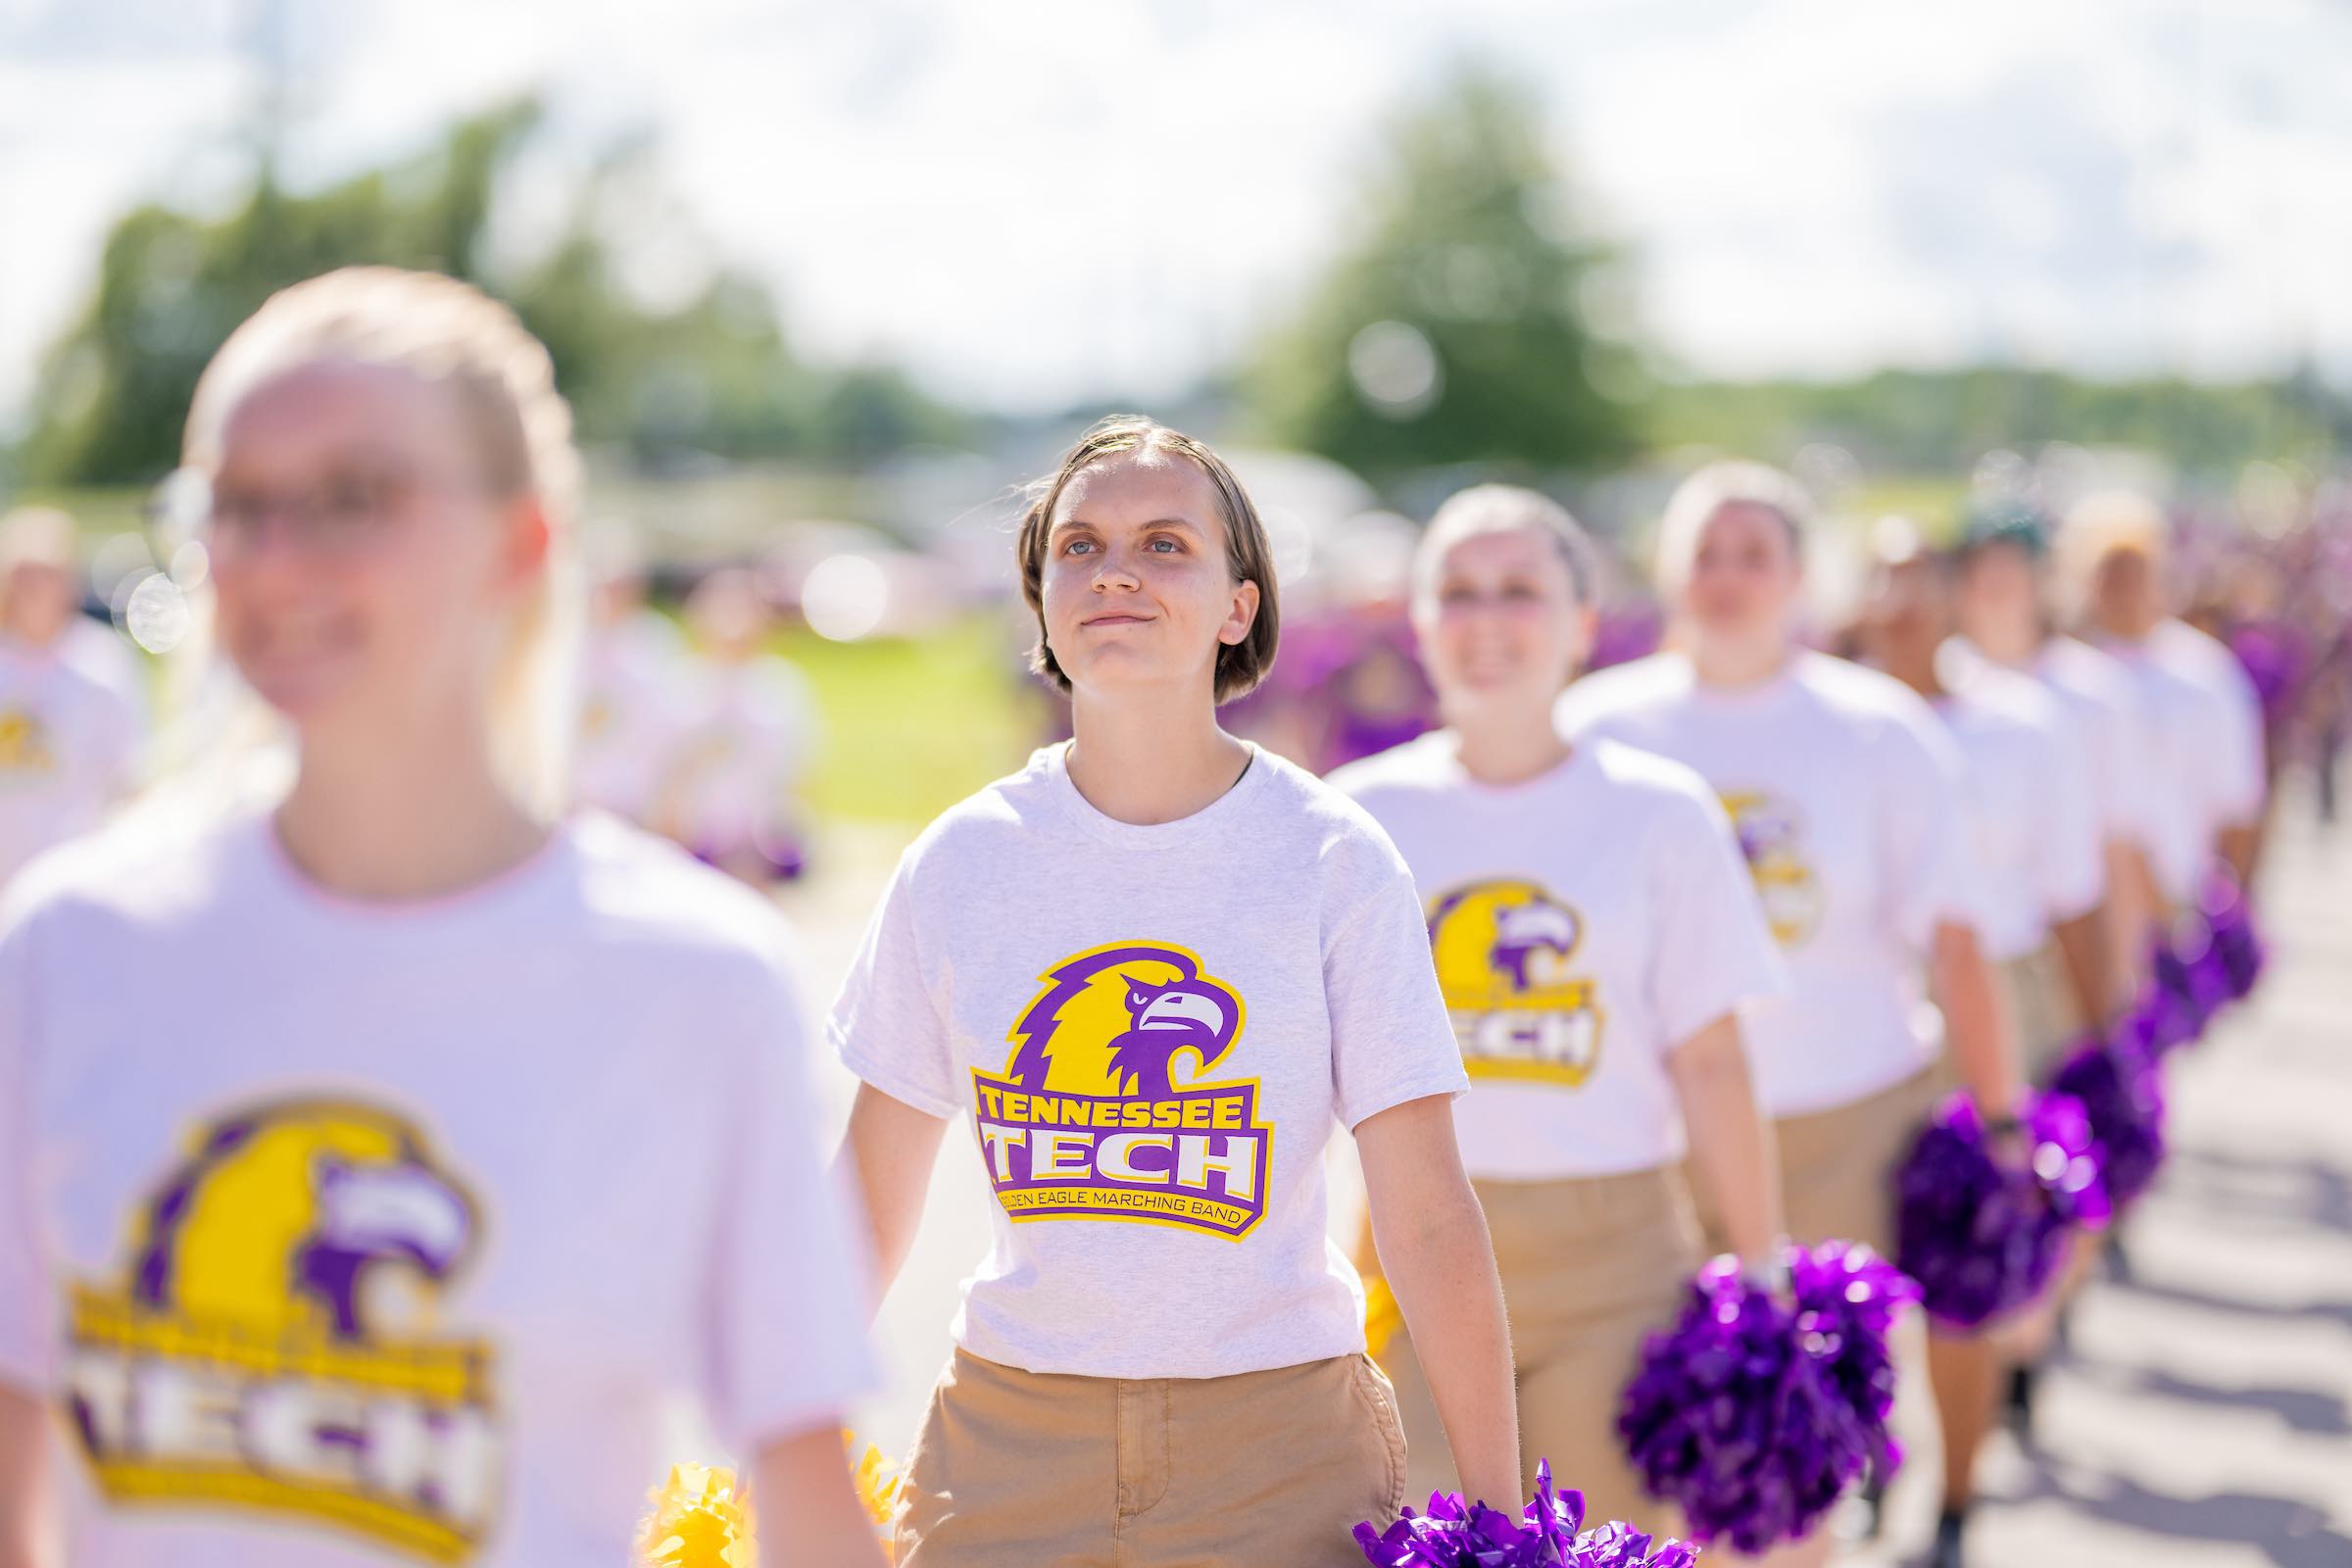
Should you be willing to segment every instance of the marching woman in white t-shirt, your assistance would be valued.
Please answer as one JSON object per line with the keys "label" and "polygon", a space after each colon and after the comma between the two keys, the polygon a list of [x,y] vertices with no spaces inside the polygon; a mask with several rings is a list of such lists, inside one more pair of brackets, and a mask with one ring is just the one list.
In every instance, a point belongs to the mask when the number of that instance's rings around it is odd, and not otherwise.
{"label": "marching woman in white t-shirt", "polygon": [[1196,1568],[1359,1563],[1350,1528],[1386,1522],[1403,1501],[1405,1452],[1389,1383],[1366,1356],[1358,1276],[1328,1238],[1323,1152],[1335,1119],[1355,1135],[1385,1273],[1418,1341],[1466,1492],[1514,1498],[1521,1483],[1504,1318],[1488,1232],[1457,1151],[1450,1102],[1467,1084],[1441,998],[1410,872],[1362,808],[1300,769],[1223,732],[1215,709],[1262,677],[1277,646],[1275,587],[1264,526],[1232,470],[1202,444],[1145,419],[1114,416],[1091,428],[1035,496],[1018,536],[1022,586],[1040,625],[1034,666],[1071,693],[1073,738],[943,814],[903,857],[838,1000],[828,1032],[862,1088],[844,1152],[864,1190],[884,1284],[904,1259],[948,1119],[969,1113],[994,1204],[990,1247],[966,1283],[946,1367],[910,1457],[896,1531],[901,1568],[1008,1568],[1042,1562]]}
{"label": "marching woman in white t-shirt", "polygon": [[[1809,500],[1792,478],[1757,464],[1717,464],[1690,477],[1672,497],[1660,525],[1657,585],[1675,609],[1678,649],[1584,677],[1562,697],[1557,717],[1572,738],[1614,738],[1694,767],[1726,805],[1794,984],[1792,994],[1761,1004],[1743,1021],[1763,1105],[1773,1119],[1790,1233],[1802,1244],[1842,1237],[1893,1251],[1892,1171],[1943,1087],[1939,1054],[1995,1127],[2008,1127],[2015,1114],[2019,1073],[1994,976],[1982,950],[1963,806],[1962,766],[1951,740],[1923,702],[1888,676],[1807,650],[1796,637]],[[1992,1364],[1980,1346],[1936,1338],[1931,1361],[1956,1409],[1990,1403]],[[1960,1522],[1948,1515],[1939,1533],[1938,1561],[1957,1560]],[[1941,1009],[1941,1040],[1925,1002],[1932,997]]]}
{"label": "marching woman in white t-shirt", "polygon": [[[1558,1483],[1585,1491],[1591,1515],[1667,1529],[1661,1504],[1645,1499],[1614,1430],[1619,1400],[1646,1334],[1666,1327],[1703,1255],[1683,1174],[1686,1152],[1712,1193],[1731,1245],[1759,1273],[1782,1268],[1779,1183],[1740,1037],[1739,1009],[1787,986],[1781,963],[1720,805],[1688,767],[1607,741],[1569,746],[1549,724],[1550,708],[1592,644],[1595,568],[1589,539],[1564,510],[1534,491],[1490,484],[1455,495],[1434,516],[1415,559],[1411,620],[1446,727],[1335,772],[1330,781],[1359,801],[1397,844],[1417,881],[1440,981],[1473,1087],[1453,1107],[1457,1134],[1495,1242],[1516,1367],[1523,1463],[1548,1458]],[[1443,1480],[1444,1452],[1412,1349],[1400,1342],[1375,1349],[1398,1386],[1419,1492]]]}
{"label": "marching woman in white t-shirt", "polygon": [[2058,537],[2062,566],[2088,637],[2120,661],[2137,685],[2166,746],[2161,777],[2180,796],[2170,834],[2156,856],[2159,888],[2174,908],[2192,906],[2204,876],[2218,861],[2242,883],[2250,881],[2256,860],[2267,790],[2264,731],[2259,698],[2243,668],[2224,645],[2168,614],[2167,528],[2156,504],[2134,493],[2111,492],[2088,496],[2070,509]]}
{"label": "marching woman in white t-shirt", "polygon": [[142,739],[143,711],[130,698],[90,668],[77,646],[79,630],[102,639],[115,634],[84,619],[77,612],[74,527],[67,514],[49,509],[22,509],[0,519],[0,887],[39,852],[95,826],[131,785]]}
{"label": "marching woman in white t-shirt", "polygon": [[[608,817],[565,818],[562,738],[570,728],[566,535],[578,466],[547,353],[501,305],[447,277],[368,268],[334,272],[277,294],[230,337],[197,389],[186,457],[211,485],[206,525],[219,643],[281,730],[293,778],[273,803],[226,812],[149,811],[30,866],[0,910],[0,1560],[92,1568],[376,1568],[420,1562],[552,1568],[623,1561],[681,1400],[696,1402],[749,1464],[788,1563],[879,1563],[841,1450],[840,1412],[869,1380],[853,1231],[824,1179],[786,931],[751,893]],[[35,1522],[62,1513],[63,1559]]]}

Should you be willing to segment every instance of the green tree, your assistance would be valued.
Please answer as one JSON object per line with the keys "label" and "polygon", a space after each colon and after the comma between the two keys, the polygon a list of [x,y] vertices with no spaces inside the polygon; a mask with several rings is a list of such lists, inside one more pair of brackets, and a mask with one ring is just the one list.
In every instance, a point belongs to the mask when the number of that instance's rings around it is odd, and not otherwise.
{"label": "green tree", "polygon": [[227,333],[275,289],[341,265],[369,263],[440,270],[476,282],[509,301],[549,346],[585,439],[622,446],[647,465],[683,451],[864,461],[911,441],[955,441],[962,422],[896,372],[868,367],[837,371],[806,366],[792,354],[771,297],[757,281],[720,268],[682,303],[651,309],[632,298],[606,234],[629,220],[643,181],[642,148],[606,159],[577,191],[565,223],[530,264],[501,270],[486,243],[500,175],[539,124],[538,106],[525,100],[457,122],[427,152],[304,194],[285,190],[265,159],[248,201],[224,218],[207,220],[153,203],[123,216],[109,234],[90,299],[45,359],[20,467],[33,483],[139,483],[156,478],[175,463],[182,421],[198,374]]}
{"label": "green tree", "polygon": [[1434,465],[1475,463],[1544,469],[1603,464],[1632,450],[1638,434],[1639,368],[1630,346],[1609,340],[1589,321],[1589,302],[1614,276],[1610,250],[1576,233],[1566,188],[1546,149],[1543,119],[1531,93],[1488,70],[1464,66],[1430,99],[1408,109],[1391,125],[1358,209],[1364,230],[1314,284],[1293,318],[1271,335],[1245,375],[1245,390],[1271,434],[1375,476]]}

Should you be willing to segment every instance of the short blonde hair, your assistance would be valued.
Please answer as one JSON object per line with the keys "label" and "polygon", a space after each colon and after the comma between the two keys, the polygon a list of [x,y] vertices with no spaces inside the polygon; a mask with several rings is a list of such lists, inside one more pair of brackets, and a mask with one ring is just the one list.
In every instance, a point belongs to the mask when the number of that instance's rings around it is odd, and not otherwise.
{"label": "short blonde hair", "polygon": [[2132,554],[2142,558],[2153,571],[2163,570],[2168,547],[2168,527],[2163,511],[2153,499],[2136,491],[2114,489],[2087,494],[2068,510],[2057,533],[2057,558],[2061,579],[2079,590],[2111,555]]}
{"label": "short blonde hair", "polygon": [[1675,490],[1660,518],[1653,564],[1656,586],[1664,594],[1679,590],[1688,579],[1707,523],[1726,506],[1740,504],[1759,506],[1774,513],[1786,527],[1791,550],[1801,564],[1817,512],[1811,495],[1793,475],[1765,464],[1741,459],[1710,463],[1689,475]]}
{"label": "short blonde hair", "polygon": [[1055,507],[1075,475],[1094,464],[1123,454],[1158,454],[1189,460],[1211,480],[1225,536],[1225,550],[1234,582],[1255,582],[1260,596],[1249,633],[1240,643],[1220,647],[1214,668],[1214,698],[1220,704],[1252,691],[1271,668],[1279,644],[1278,595],[1270,543],[1261,517],[1232,467],[1204,443],[1139,415],[1111,415],[1092,425],[1064,456],[1054,473],[1031,485],[1016,547],[1023,598],[1037,619],[1038,637],[1030,655],[1030,668],[1066,694],[1071,685],[1049,646],[1043,609],[1043,580],[1046,546]]}
{"label": "short blonde hair", "polygon": [[1447,498],[1433,515],[1415,552],[1412,579],[1416,596],[1433,586],[1437,567],[1446,550],[1460,539],[1478,533],[1526,530],[1541,534],[1558,555],[1568,574],[1573,595],[1580,605],[1595,605],[1600,589],[1597,556],[1589,534],[1564,506],[1533,489],[1501,482],[1471,486]]}
{"label": "short blonde hair", "polygon": [[71,572],[76,564],[76,534],[72,515],[54,507],[27,506],[13,510],[0,518],[0,573],[22,564],[37,564]]}
{"label": "short blonde hair", "polygon": [[183,461],[202,472],[218,467],[226,423],[238,405],[261,383],[304,365],[334,363],[396,368],[445,390],[458,402],[482,478],[499,498],[535,497],[551,524],[550,558],[530,597],[516,611],[496,674],[491,699],[493,754],[508,787],[533,808],[552,815],[566,805],[579,612],[572,537],[582,476],[569,406],[557,388],[551,355],[509,308],[471,285],[441,274],[380,267],[340,269],[280,290],[231,333],[199,379],[186,424]]}

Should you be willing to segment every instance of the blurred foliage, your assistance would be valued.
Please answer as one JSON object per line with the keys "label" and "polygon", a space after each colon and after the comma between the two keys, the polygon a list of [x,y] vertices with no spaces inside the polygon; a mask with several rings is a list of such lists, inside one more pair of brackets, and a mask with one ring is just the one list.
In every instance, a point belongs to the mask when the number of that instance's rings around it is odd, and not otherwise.
{"label": "blurred foliage", "polygon": [[633,220],[640,230],[669,223],[642,149],[624,149],[599,163],[570,194],[568,216],[525,265],[502,267],[491,254],[490,225],[501,180],[539,124],[538,106],[525,100],[460,122],[427,153],[304,194],[283,189],[266,161],[249,197],[227,216],[207,220],[153,203],[120,218],[107,239],[91,298],[44,360],[35,399],[35,420],[18,460],[30,483],[131,483],[151,480],[174,466],[186,406],[200,371],[223,337],[276,288],[341,265],[373,263],[439,270],[475,281],[509,301],[549,345],[586,441],[624,445],[641,465],[658,467],[697,453],[863,463],[914,443],[957,440],[962,421],[890,368],[819,368],[793,355],[767,291],[747,276],[715,268],[679,302],[648,306],[623,285],[626,263],[606,237]]}
{"label": "blurred foliage", "polygon": [[[1421,466],[1477,463],[1525,469],[1593,466],[1628,455],[1637,445],[1641,378],[1635,352],[1593,330],[1589,310],[1615,275],[1610,252],[1576,233],[1567,190],[1548,153],[1538,100],[1515,83],[1483,69],[1464,66],[1433,97],[1405,111],[1391,127],[1368,187],[1348,209],[1367,215],[1363,236],[1329,265],[1288,323],[1278,326],[1244,376],[1244,390],[1272,437],[1327,456],[1375,479]],[[1417,332],[1435,358],[1436,378],[1426,397],[1382,402],[1366,394],[1359,373],[1366,327],[1397,322]]]}
{"label": "blurred foliage", "polygon": [[1652,441],[1662,447],[1695,444],[1784,461],[1808,442],[1832,442],[1851,452],[1872,471],[1965,472],[1989,449],[2034,447],[2052,441],[2144,449],[2190,472],[2230,474],[2253,459],[2299,461],[2322,467],[2352,444],[2352,401],[2308,370],[2268,381],[2205,384],[2173,377],[2098,382],[2048,369],[1980,367],[1946,370],[1890,369],[1840,382],[1663,383],[1649,412]]}

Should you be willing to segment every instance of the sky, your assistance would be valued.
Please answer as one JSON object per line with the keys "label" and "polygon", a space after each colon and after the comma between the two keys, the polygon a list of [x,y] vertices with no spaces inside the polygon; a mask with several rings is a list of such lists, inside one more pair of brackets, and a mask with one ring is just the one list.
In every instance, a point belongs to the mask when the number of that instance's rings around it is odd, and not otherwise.
{"label": "sky", "polygon": [[2352,382],[2352,6],[2344,0],[1974,0],[1964,6],[1828,0],[0,0],[0,429],[25,417],[39,354],[85,296],[110,220],[142,199],[218,207],[247,175],[263,37],[287,66],[289,176],[315,182],[422,146],[449,117],[531,89],[553,105],[549,135],[501,215],[509,244],[525,250],[564,171],[627,136],[649,134],[674,205],[626,240],[649,292],[690,283],[704,245],[775,285],[793,339],[813,358],[899,360],[942,394],[1013,413],[1177,392],[1240,355],[1349,240],[1382,122],[1464,57],[1500,63],[1539,90],[1582,223],[1623,245],[1642,336],[1697,374],[1824,374],[1999,358],[2105,373],[2260,374],[2308,354]]}

